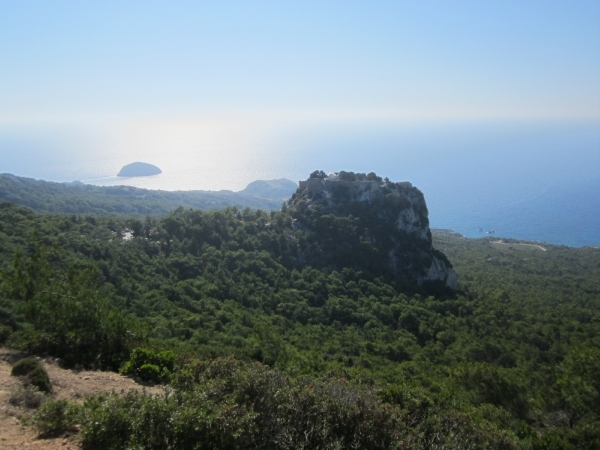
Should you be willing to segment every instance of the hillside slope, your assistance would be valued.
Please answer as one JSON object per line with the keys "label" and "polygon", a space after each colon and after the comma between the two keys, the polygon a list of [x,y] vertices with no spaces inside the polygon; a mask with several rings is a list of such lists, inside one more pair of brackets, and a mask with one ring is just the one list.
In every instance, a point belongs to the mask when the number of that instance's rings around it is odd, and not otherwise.
{"label": "hillside slope", "polygon": [[[16,351],[0,347],[0,447],[4,450],[19,450],[30,446],[42,450],[71,449],[80,448],[76,435],[41,438],[34,427],[25,425],[28,419],[35,413],[36,409],[23,403],[22,382],[19,378],[10,375],[12,366],[17,361],[27,355]],[[53,399],[66,399],[81,403],[87,398],[101,393],[136,391],[146,390],[150,393],[163,394],[163,389],[159,387],[152,387],[140,385],[133,380],[115,373],[79,370],[75,371],[61,368],[53,358],[48,357],[40,362],[48,373],[54,391],[47,397]]]}
{"label": "hillside slope", "polygon": [[[41,355],[51,354],[71,364],[115,368],[125,363],[162,380],[182,380],[189,391],[187,413],[209,418],[214,405],[227,423],[238,424],[222,432],[234,440],[238,429],[259,440],[272,431],[260,417],[269,417],[269,425],[284,419],[292,436],[306,431],[296,415],[309,410],[316,424],[348,423],[348,412],[371,433],[375,410],[391,420],[382,436],[404,448],[464,448],[466,442],[479,442],[473,448],[523,449],[568,448],[597,449],[600,443],[600,337],[600,249],[564,247],[494,239],[468,239],[448,231],[428,232],[425,206],[418,191],[404,183],[396,188],[383,179],[367,191],[366,175],[347,173],[346,201],[326,189],[320,172],[317,181],[303,183],[282,210],[269,212],[235,209],[205,211],[178,209],[161,219],[41,214],[6,203],[0,204],[0,335],[10,345]],[[395,272],[390,260],[405,248],[446,256],[458,276],[457,290],[434,289]],[[126,407],[128,421],[143,407],[165,412],[161,424],[179,417],[177,400],[135,398]],[[178,355],[179,370],[130,357],[138,345],[148,354],[167,349]],[[333,439],[345,439],[334,426],[323,430]],[[220,399],[202,407],[206,391]],[[244,414],[231,418],[231,405],[243,408]],[[345,427],[342,432],[354,437],[355,427]],[[162,430],[147,430],[159,440]],[[363,409],[366,400],[374,409]]]}
{"label": "hillside slope", "polygon": [[0,201],[7,201],[30,208],[38,212],[51,213],[135,216],[162,216],[179,207],[207,210],[224,208],[234,206],[242,209],[246,207],[268,210],[280,209],[282,203],[290,197],[297,187],[292,181],[284,179],[252,182],[243,190],[238,192],[228,191],[166,191],[142,189],[130,186],[112,186],[108,187],[88,185],[81,183],[58,183],[19,177],[9,174],[0,174]]}

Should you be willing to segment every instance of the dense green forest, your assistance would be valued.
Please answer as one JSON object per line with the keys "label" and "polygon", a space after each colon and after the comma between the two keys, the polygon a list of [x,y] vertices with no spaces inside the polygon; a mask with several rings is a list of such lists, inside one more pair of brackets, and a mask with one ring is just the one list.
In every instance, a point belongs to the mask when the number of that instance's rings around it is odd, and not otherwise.
{"label": "dense green forest", "polygon": [[166,191],[142,189],[131,186],[92,186],[80,182],[66,183],[59,183],[20,177],[10,174],[0,174],[0,200],[26,206],[38,212],[87,214],[91,215],[136,216],[142,217],[146,215],[159,216],[167,214],[180,206],[205,210],[218,209],[234,206],[239,208],[248,207],[268,210],[279,209],[284,201],[292,195],[298,185],[288,179],[270,180],[258,180],[251,183],[243,190],[236,192],[227,190],[217,191]]}
{"label": "dense green forest", "polygon": [[[376,267],[352,262],[364,257],[364,247],[345,247],[346,266],[300,262],[303,248],[319,245],[318,236],[296,229],[290,209],[269,212],[232,208],[208,212],[180,208],[162,218],[40,214],[6,202],[0,205],[0,308],[1,338],[10,346],[62,358],[66,364],[114,370],[170,385],[173,393],[162,398],[139,394],[100,396],[80,406],[48,401],[38,415],[43,430],[45,415],[82,423],[82,441],[85,448],[275,448],[600,448],[600,249],[556,246],[526,246],[507,239],[503,245],[489,239],[467,239],[448,231],[433,231],[433,244],[452,264],[460,279],[457,291],[407,285]],[[345,235],[336,228],[332,235],[336,247]]]}

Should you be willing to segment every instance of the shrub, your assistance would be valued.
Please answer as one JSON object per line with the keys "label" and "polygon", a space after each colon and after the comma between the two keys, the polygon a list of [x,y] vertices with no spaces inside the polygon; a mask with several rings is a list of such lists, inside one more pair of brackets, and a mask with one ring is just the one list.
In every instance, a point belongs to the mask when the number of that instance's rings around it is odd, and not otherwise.
{"label": "shrub", "polygon": [[40,391],[48,393],[52,391],[52,386],[50,380],[46,371],[39,361],[33,358],[26,358],[17,362],[12,368],[11,375],[16,376],[26,376],[27,384],[37,387]]}
{"label": "shrub", "polygon": [[38,388],[40,391],[48,393],[52,391],[52,385],[45,369],[41,365],[29,373],[27,377],[30,384]]}
{"label": "shrub", "polygon": [[9,399],[9,403],[14,406],[23,406],[27,408],[34,409],[38,408],[46,399],[45,395],[38,389],[35,387],[29,386],[25,387],[19,386],[16,390],[12,391]]}
{"label": "shrub", "polygon": [[[83,450],[139,448],[163,449],[176,448],[213,449],[331,449],[354,448],[385,449],[414,448],[445,448],[449,449],[484,448],[499,450],[515,450],[514,436],[497,430],[492,423],[456,409],[456,403],[449,409],[437,407],[423,392],[412,392],[409,387],[391,388],[379,394],[391,403],[383,402],[374,389],[354,386],[344,379],[293,377],[260,364],[249,364],[229,358],[219,358],[212,361],[200,361],[187,365],[174,376],[175,391],[168,390],[165,395],[150,395],[138,392],[104,394],[86,400],[81,408],[64,401],[50,401],[44,404],[33,420],[43,434],[59,434],[77,422],[81,425],[81,442]],[[147,363],[140,366],[155,373],[159,366]],[[593,436],[584,433],[579,440],[593,442]]]}
{"label": "shrub", "polygon": [[168,382],[171,378],[175,363],[175,353],[171,351],[166,351],[156,352],[150,349],[136,348],[131,354],[130,358],[123,366],[120,372],[125,375],[134,375],[148,381],[157,382]]}
{"label": "shrub", "polygon": [[[178,371],[175,381],[179,389],[174,395],[156,396],[132,393],[123,398],[114,395],[103,398],[88,415],[83,425],[82,438],[84,448],[249,448],[296,448],[297,442],[303,442],[306,448],[338,448],[344,443],[345,447],[380,448],[393,448],[398,440],[398,419],[394,409],[381,403],[370,391],[362,391],[341,380],[322,381],[306,379],[294,379],[260,364],[247,364],[228,358],[220,358],[210,362],[197,362]],[[122,418],[119,427],[123,430],[119,442],[109,430],[113,429],[114,414]]]}
{"label": "shrub", "polygon": [[33,422],[42,435],[58,435],[63,433],[75,424],[80,414],[80,407],[71,403],[64,399],[60,400],[49,400],[42,405],[40,409],[33,418]]}
{"label": "shrub", "polygon": [[11,327],[7,325],[0,325],[0,344],[4,344],[8,339],[12,333],[13,332],[12,327]]}
{"label": "shrub", "polygon": [[135,401],[139,396],[137,392],[131,391],[122,397],[114,393],[86,399],[84,403],[81,418],[82,429],[80,435],[82,442],[82,448],[87,450],[96,449],[118,449],[125,448],[133,426],[131,412],[135,411]]}
{"label": "shrub", "polygon": [[160,367],[154,364],[144,364],[138,369],[137,373],[141,378],[149,381],[160,382],[161,375],[161,371]]}
{"label": "shrub", "polygon": [[36,359],[32,358],[26,358],[20,360],[12,366],[11,375],[16,376],[22,376],[27,375],[35,369],[42,366]]}

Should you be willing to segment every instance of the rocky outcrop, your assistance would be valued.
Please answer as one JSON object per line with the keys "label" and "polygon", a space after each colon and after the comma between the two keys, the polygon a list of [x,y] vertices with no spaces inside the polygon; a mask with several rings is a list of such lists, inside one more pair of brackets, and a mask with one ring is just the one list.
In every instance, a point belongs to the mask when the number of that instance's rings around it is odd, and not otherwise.
{"label": "rocky outcrop", "polygon": [[385,272],[407,283],[419,285],[431,284],[444,285],[455,290],[457,283],[457,276],[445,255],[433,248],[426,203],[422,192],[408,182],[393,182],[384,180],[372,173],[368,175],[343,172],[326,175],[322,172],[314,172],[309,179],[299,182],[299,187],[288,203],[293,220],[293,227],[310,235],[309,243],[303,251],[302,260],[308,264],[336,269],[347,267],[374,273]]}

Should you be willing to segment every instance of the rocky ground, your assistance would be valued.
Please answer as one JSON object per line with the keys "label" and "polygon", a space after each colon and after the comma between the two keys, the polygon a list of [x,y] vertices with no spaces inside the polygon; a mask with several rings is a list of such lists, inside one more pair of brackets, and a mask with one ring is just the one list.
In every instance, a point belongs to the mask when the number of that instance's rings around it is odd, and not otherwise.
{"label": "rocky ground", "polygon": [[[16,361],[28,355],[0,347],[0,449],[7,450],[29,448],[46,450],[79,448],[76,429],[67,435],[56,438],[43,438],[39,436],[35,429],[27,425],[27,418],[32,416],[35,412],[35,408],[29,408],[23,405],[15,404],[22,386],[22,381],[18,378],[10,375],[12,366]],[[132,389],[139,390],[145,389],[151,393],[162,393],[162,388],[158,386],[144,386],[131,379],[112,372],[86,371],[69,370],[61,368],[51,357],[39,360],[47,371],[53,387],[53,391],[50,397],[56,399],[65,398],[76,401],[82,401],[87,397],[103,392],[111,391],[120,392]]]}

